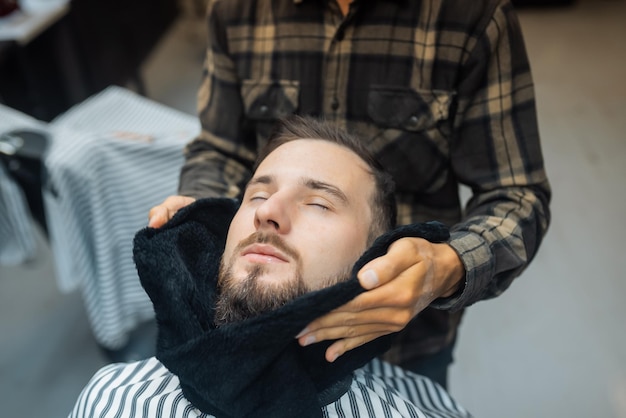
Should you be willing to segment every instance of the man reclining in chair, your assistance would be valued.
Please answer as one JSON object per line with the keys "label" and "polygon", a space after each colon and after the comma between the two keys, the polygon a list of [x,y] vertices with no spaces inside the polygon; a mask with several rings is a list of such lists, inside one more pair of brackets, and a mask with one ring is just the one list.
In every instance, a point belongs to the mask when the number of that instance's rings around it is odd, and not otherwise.
{"label": "man reclining in chair", "polygon": [[332,124],[302,117],[293,117],[280,122],[260,157],[240,203],[227,199],[202,199],[183,209],[161,229],[146,228],[136,235],[133,254],[143,286],[153,302],[159,329],[156,357],[130,364],[112,364],[98,371],[80,395],[70,417],[298,417],[386,417],[471,416],[435,382],[375,359],[388,348],[392,335],[378,338],[330,362],[323,356],[331,341],[301,346],[295,337],[309,322],[365,292],[355,274],[369,261],[383,254],[394,241],[405,236],[421,237],[435,243],[446,241],[449,232],[439,223],[419,224],[393,229],[396,217],[392,181],[358,141]]}

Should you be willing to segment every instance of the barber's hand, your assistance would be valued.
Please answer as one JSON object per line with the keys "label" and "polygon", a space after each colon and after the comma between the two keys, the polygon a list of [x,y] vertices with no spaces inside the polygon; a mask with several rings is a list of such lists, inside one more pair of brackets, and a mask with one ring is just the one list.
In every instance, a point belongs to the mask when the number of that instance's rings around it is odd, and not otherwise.
{"label": "barber's hand", "polygon": [[410,320],[437,298],[450,296],[455,293],[465,273],[463,265],[455,251],[448,244],[434,244],[420,238],[402,238],[393,243],[386,254],[369,262],[359,271],[358,276],[361,285],[368,290],[348,303],[313,321],[297,337],[300,345],[304,346],[321,341],[338,339],[326,351],[326,358],[330,363],[346,352],[382,336],[402,330]]}
{"label": "barber's hand", "polygon": [[195,201],[195,199],[187,196],[173,195],[175,196],[170,196],[162,203],[150,209],[148,217],[149,217],[148,227],[159,228],[172,218],[177,211]]}

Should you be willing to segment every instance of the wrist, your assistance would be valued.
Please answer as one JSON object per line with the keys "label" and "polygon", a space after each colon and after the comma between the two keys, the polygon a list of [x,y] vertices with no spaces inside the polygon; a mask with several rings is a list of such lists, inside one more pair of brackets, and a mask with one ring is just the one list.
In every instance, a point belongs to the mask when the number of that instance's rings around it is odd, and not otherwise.
{"label": "wrist", "polygon": [[441,248],[439,248],[441,263],[444,269],[444,278],[445,276],[443,291],[440,297],[449,297],[462,290],[465,282],[465,269],[464,265],[456,251],[450,246],[450,245],[443,243],[445,244],[435,244]]}

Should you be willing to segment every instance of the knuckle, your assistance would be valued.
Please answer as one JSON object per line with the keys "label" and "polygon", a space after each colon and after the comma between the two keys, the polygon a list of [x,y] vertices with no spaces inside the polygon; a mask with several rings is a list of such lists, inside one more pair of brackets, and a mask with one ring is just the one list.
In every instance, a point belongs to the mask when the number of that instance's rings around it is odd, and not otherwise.
{"label": "knuckle", "polygon": [[393,332],[399,332],[403,330],[405,326],[397,324],[399,325],[394,326]]}
{"label": "knuckle", "polygon": [[382,272],[386,272],[393,271],[394,263],[391,262],[391,261],[384,257],[380,258],[376,269]]}
{"label": "knuckle", "polygon": [[360,339],[356,338],[352,338],[348,340],[345,340],[343,344],[342,345],[342,354],[355,348],[363,344],[364,342]]}
{"label": "knuckle", "polygon": [[355,323],[356,319],[357,318],[355,314],[347,314],[343,319],[343,325],[348,328],[351,329]]}
{"label": "knuckle", "polygon": [[406,252],[412,252],[416,253],[420,251],[421,243],[421,242],[419,238],[411,237],[413,238],[402,239],[397,241],[399,251],[400,250]]}
{"label": "knuckle", "polygon": [[360,298],[359,299],[358,297],[351,301],[349,306],[351,312],[358,312],[362,310],[363,310],[363,303]]}
{"label": "knuckle", "polygon": [[353,338],[357,336],[357,332],[356,327],[351,326],[347,328],[346,332],[346,336],[350,338]]}
{"label": "knuckle", "polygon": [[398,326],[401,330],[412,318],[411,312],[407,310],[402,310],[400,311],[394,315],[393,320],[393,326],[397,328]]}
{"label": "knuckle", "polygon": [[409,291],[411,292],[403,292],[398,294],[396,298],[397,304],[402,307],[406,307],[412,305],[414,301],[415,297],[415,295],[413,291]]}

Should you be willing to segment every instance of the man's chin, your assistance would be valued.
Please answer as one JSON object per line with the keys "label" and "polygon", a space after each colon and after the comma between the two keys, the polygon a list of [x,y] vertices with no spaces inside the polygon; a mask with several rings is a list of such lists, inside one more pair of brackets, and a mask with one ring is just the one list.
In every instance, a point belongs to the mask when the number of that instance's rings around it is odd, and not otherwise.
{"label": "man's chin", "polygon": [[244,269],[236,275],[227,274],[221,278],[221,290],[216,303],[215,324],[219,326],[224,324],[241,321],[278,308],[306,292],[301,276],[286,275],[287,273],[276,274],[275,272],[263,271],[259,268],[253,268],[250,270]]}

